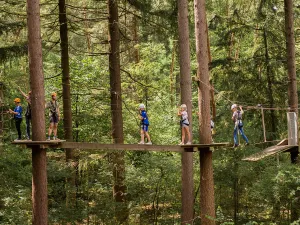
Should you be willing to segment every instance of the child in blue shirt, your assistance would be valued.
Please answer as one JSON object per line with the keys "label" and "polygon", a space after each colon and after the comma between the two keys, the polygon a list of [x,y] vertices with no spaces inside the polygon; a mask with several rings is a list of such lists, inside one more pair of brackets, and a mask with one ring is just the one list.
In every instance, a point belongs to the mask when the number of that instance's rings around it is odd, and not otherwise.
{"label": "child in blue shirt", "polygon": [[139,118],[141,121],[141,141],[137,144],[145,144],[145,135],[148,141],[146,144],[151,145],[153,145],[152,144],[148,130],[149,122],[147,114],[145,110],[145,106],[144,104],[140,104],[139,107]]}
{"label": "child in blue shirt", "polygon": [[15,97],[14,102],[16,106],[14,110],[9,109],[8,113],[13,114],[14,114],[14,116],[16,127],[18,134],[18,138],[15,140],[21,140],[21,130],[20,126],[21,128],[22,116],[22,108],[20,104],[21,101],[20,98],[16,98]]}

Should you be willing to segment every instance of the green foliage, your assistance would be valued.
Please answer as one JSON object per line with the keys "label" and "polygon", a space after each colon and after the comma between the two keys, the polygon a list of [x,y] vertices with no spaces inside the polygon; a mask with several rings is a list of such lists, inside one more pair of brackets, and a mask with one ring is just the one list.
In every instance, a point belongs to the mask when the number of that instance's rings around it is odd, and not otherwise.
{"label": "green foliage", "polygon": [[[252,145],[235,149],[215,149],[214,157],[215,198],[218,224],[290,224],[292,209],[299,203],[298,198],[300,172],[298,165],[291,165],[287,154],[279,156],[278,162],[272,157],[256,163],[243,162],[243,158],[264,149],[269,144],[260,144],[263,140],[261,111],[251,108],[259,104],[268,107],[287,108],[287,84],[286,71],[283,2],[269,1],[212,0],[207,2],[207,14],[212,58],[211,69],[211,79],[214,86],[217,109],[215,142],[232,141],[232,126],[230,106],[233,102],[245,106],[244,129]],[[176,108],[179,103],[179,75],[177,34],[177,12],[176,1],[135,1],[120,1],[121,63],[124,138],[126,143],[138,143],[140,138],[140,126],[137,117],[137,108],[140,102],[146,105],[150,123],[149,131],[154,144],[177,144],[180,139],[179,120],[176,114]],[[70,69],[74,141],[111,143],[110,87],[109,83],[107,21],[106,3],[101,1],[72,1],[68,2]],[[65,153],[60,150],[48,153],[49,224],[60,224],[68,222],[72,224],[117,224],[113,214],[118,206],[114,203],[112,195],[113,178],[111,160],[111,153],[103,151],[77,153],[78,165],[76,172],[76,207],[66,207],[66,191],[71,191],[65,181],[73,176],[65,162]],[[128,224],[180,224],[181,172],[180,154],[172,153],[126,152],[126,198],[129,215]],[[5,114],[4,144],[0,151],[0,224],[31,224],[31,166],[30,151],[9,145],[15,134],[14,122]],[[4,110],[13,107],[13,98],[21,96],[16,87],[21,87],[26,93],[29,89],[28,60],[26,53],[25,2],[9,1],[1,5],[0,28],[0,81],[4,83]],[[58,92],[58,101],[62,104],[59,34],[57,24],[57,3],[42,0],[41,9],[44,71],[46,101],[52,91]],[[267,139],[281,139],[287,136],[285,110],[276,111],[265,110]],[[195,200],[195,216],[200,215],[198,186],[200,181],[199,160],[196,153],[194,159]],[[197,85],[193,83],[193,131],[195,143],[199,132],[197,116],[198,100]],[[193,15],[191,10],[190,16],[191,66],[193,76],[196,72]],[[295,7],[295,25],[299,26],[299,7]],[[173,47],[175,51],[173,73],[170,77]],[[298,63],[299,42],[296,34],[296,51]],[[63,137],[63,126],[59,123],[59,137]],[[138,19],[138,27],[133,26],[133,17]],[[278,9],[276,13],[272,9],[274,4]],[[138,52],[139,60],[133,56]],[[134,38],[134,28],[138,30]],[[265,57],[268,49],[269,59]],[[22,131],[26,130],[23,122]],[[195,219],[195,224],[201,223]],[[299,224],[299,220],[292,223]]]}

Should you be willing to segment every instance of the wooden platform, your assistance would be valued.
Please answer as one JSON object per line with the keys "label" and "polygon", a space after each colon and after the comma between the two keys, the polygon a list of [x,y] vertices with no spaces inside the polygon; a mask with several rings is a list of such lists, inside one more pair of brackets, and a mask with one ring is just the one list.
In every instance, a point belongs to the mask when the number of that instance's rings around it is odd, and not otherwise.
{"label": "wooden platform", "polygon": [[288,145],[288,140],[286,139],[284,139],[276,145],[274,146],[269,147],[265,149],[261,152],[256,153],[247,157],[241,160],[248,161],[258,161],[266,157],[283,152],[288,152],[299,146]]}
{"label": "wooden platform", "polygon": [[29,148],[31,148],[33,146],[40,146],[42,148],[60,148],[61,143],[65,142],[65,140],[57,140],[43,141],[39,141],[23,140],[16,140],[18,141],[13,141],[12,144],[23,145],[24,145]]}
{"label": "wooden platform", "polygon": [[53,141],[55,140],[47,141],[35,141],[22,140],[18,141],[11,142],[18,145],[24,145],[29,148],[33,146],[38,146],[41,148],[59,148],[70,149],[93,150],[117,150],[140,151],[159,151],[182,152],[191,152],[198,151],[204,148],[213,147],[220,147],[229,146],[231,143],[221,143],[203,144],[181,145],[183,146],[175,145],[154,145],[122,144],[106,144],[96,143],[74,142],[66,142],[65,140]]}

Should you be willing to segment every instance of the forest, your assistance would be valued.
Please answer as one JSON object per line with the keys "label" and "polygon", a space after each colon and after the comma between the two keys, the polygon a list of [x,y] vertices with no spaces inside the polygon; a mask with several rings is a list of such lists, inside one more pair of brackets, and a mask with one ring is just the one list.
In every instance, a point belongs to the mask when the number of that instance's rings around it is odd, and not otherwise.
{"label": "forest", "polygon": [[[299,159],[287,151],[253,162],[242,160],[275,144],[288,137],[287,112],[298,112],[298,89],[300,54],[300,0],[87,0],[0,0],[0,118],[0,224],[6,225],[49,224],[57,225],[68,224],[85,225],[146,224],[225,225],[252,225],[256,224],[275,225],[300,225],[300,174]],[[98,150],[31,147],[11,144],[18,136],[15,126],[15,118],[7,112],[15,107],[13,99],[20,98],[23,109],[23,120],[21,124],[22,139],[26,140],[25,110],[27,103],[20,90],[26,93],[32,90],[32,141],[45,141],[48,134],[49,116],[43,105],[51,100],[51,93],[56,92],[61,116],[56,137],[67,142],[76,142],[110,144],[139,144],[141,137],[140,132],[139,105],[144,104],[150,121],[149,132],[153,146],[159,145],[177,146],[181,141],[180,119],[177,114],[181,104],[187,104],[193,144],[230,143],[230,146],[210,147],[207,152],[188,152]],[[234,104],[243,107],[243,129],[249,140],[248,146],[239,134],[239,146],[234,148],[232,112],[230,107]],[[211,134],[210,117],[215,124]],[[207,165],[210,169],[205,172],[202,165]]]}

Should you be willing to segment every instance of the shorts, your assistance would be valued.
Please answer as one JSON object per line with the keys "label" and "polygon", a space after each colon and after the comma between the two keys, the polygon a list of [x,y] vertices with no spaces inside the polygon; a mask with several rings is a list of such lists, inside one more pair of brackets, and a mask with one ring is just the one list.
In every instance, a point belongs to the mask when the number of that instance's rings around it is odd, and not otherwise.
{"label": "shorts", "polygon": [[148,132],[148,129],[149,125],[146,125],[142,124],[141,127],[142,130],[146,132]]}
{"label": "shorts", "polygon": [[50,123],[58,123],[59,120],[57,116],[50,116]]}

